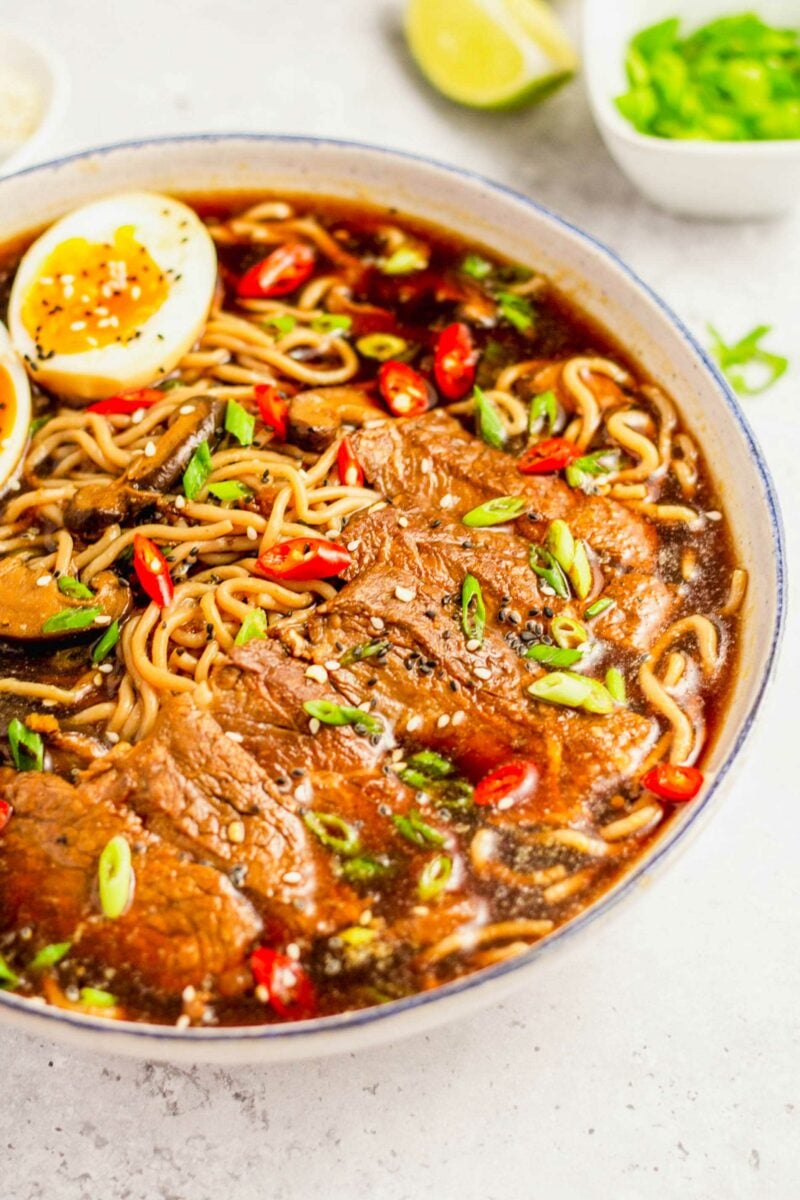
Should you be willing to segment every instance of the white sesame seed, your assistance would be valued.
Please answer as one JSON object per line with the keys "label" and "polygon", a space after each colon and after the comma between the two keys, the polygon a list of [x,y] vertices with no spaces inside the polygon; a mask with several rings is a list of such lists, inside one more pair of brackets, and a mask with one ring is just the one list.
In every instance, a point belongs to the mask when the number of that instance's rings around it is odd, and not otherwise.
{"label": "white sesame seed", "polygon": [[70,330],[76,332],[80,331],[86,328],[86,321],[79,321],[81,320],[72,322],[70,326]]}
{"label": "white sesame seed", "polygon": [[423,458],[419,464],[419,469],[421,473],[425,474],[430,473],[433,467],[433,461],[429,458]]}
{"label": "white sesame seed", "polygon": [[314,717],[310,719],[309,726],[309,730],[312,735],[316,735],[320,728],[320,723],[319,719]]}
{"label": "white sesame seed", "polygon": [[410,717],[407,723],[406,728],[408,732],[412,732],[421,727],[423,720],[421,716],[415,714]]}
{"label": "white sesame seed", "polygon": [[254,526],[248,525],[246,528],[246,536],[249,540],[254,541],[258,541],[258,532]]}
{"label": "white sesame seed", "polygon": [[175,1027],[181,1029],[188,1028],[190,1025],[190,1017],[186,1014],[182,1014],[175,1020]]}
{"label": "white sesame seed", "polygon": [[137,300],[141,297],[141,288],[138,284],[131,286],[130,292],[132,299]]}
{"label": "white sesame seed", "polygon": [[339,670],[341,665],[339,661],[334,659],[330,659],[332,660],[327,660],[324,664],[325,669],[329,672],[335,672]]}
{"label": "white sesame seed", "polygon": [[156,451],[156,445],[154,441],[150,439],[145,446],[144,451],[144,455],[149,458],[155,457]]}
{"label": "white sesame seed", "polygon": [[186,497],[179,495],[175,499],[174,504],[177,509],[181,509],[185,508],[186,504]]}
{"label": "white sesame seed", "polygon": [[112,326],[112,318],[107,317],[105,318],[101,318],[98,322],[98,328],[104,328]]}
{"label": "white sesame seed", "polygon": [[112,673],[113,669],[113,665],[109,663],[104,663],[98,667],[98,671],[102,674],[108,674]]}
{"label": "white sesame seed", "polygon": [[555,590],[551,586],[547,584],[540,584],[540,591],[544,594],[550,596],[555,596],[556,594]]}
{"label": "white sesame seed", "polygon": [[472,638],[467,641],[466,646],[467,651],[474,652],[480,649],[481,643],[480,639]]}
{"label": "white sesame seed", "polygon": [[401,748],[397,748],[391,751],[391,758],[394,763],[401,761],[403,757],[403,751]]}
{"label": "white sesame seed", "polygon": [[427,916],[430,911],[429,906],[423,905],[414,905],[411,910],[414,915],[421,916]]}
{"label": "white sesame seed", "polygon": [[349,542],[346,547],[349,552],[354,552],[359,548],[360,544],[360,540],[354,540]]}
{"label": "white sesame seed", "polygon": [[241,844],[245,841],[246,831],[243,821],[232,821],[227,827],[227,835],[230,842],[236,844]]}
{"label": "white sesame seed", "polygon": [[403,528],[408,527],[409,523],[408,518],[402,515],[398,517],[398,525]]}
{"label": "white sesame seed", "polygon": [[385,622],[381,617],[375,616],[370,617],[370,625],[374,630],[379,632],[385,630]]}
{"label": "white sesame seed", "polygon": [[21,480],[15,479],[8,483],[8,490],[15,492],[19,491],[21,488]]}
{"label": "white sesame seed", "polygon": [[457,497],[448,493],[443,496],[440,500],[440,509],[449,509],[455,506],[457,502]]}
{"label": "white sesame seed", "polygon": [[230,740],[236,743],[241,744],[244,740],[243,736],[240,732],[233,730],[225,730],[225,736]]}
{"label": "white sesame seed", "polygon": [[436,724],[438,729],[442,729],[446,727],[450,722],[450,716],[447,714],[443,714],[438,717]]}
{"label": "white sesame seed", "polygon": [[721,512],[714,510],[706,512],[706,516],[708,520],[715,522],[721,521],[723,518]]}
{"label": "white sesame seed", "polygon": [[103,680],[102,675],[98,672],[93,675],[93,683],[96,688],[102,686]]}
{"label": "white sesame seed", "polygon": [[462,711],[458,711],[453,715],[452,720],[452,725],[455,727],[461,725],[466,719],[466,714]]}
{"label": "white sesame seed", "polygon": [[372,920],[373,915],[371,910],[367,909],[360,915],[359,919],[359,923],[363,926],[369,925]]}
{"label": "white sesame seed", "polygon": [[36,583],[38,587],[45,587],[52,581],[53,575],[45,573],[37,578]]}
{"label": "white sesame seed", "polygon": [[282,878],[283,882],[288,885],[299,884],[302,880],[301,872],[292,870],[285,872]]}
{"label": "white sesame seed", "polygon": [[286,946],[286,953],[288,957],[294,961],[300,960],[300,949],[298,945],[292,942]]}
{"label": "white sesame seed", "polygon": [[119,734],[113,731],[107,731],[106,736],[107,740],[113,744],[118,743],[120,739]]}
{"label": "white sesame seed", "polygon": [[143,421],[145,414],[145,408],[141,408],[134,411],[131,417],[131,424],[137,425]]}
{"label": "white sesame seed", "polygon": [[185,404],[179,408],[179,413],[182,415],[189,415],[195,411],[195,406],[191,404]]}
{"label": "white sesame seed", "polygon": [[182,992],[182,1000],[186,1003],[190,1003],[195,1000],[197,995],[195,987],[191,985],[187,985]]}
{"label": "white sesame seed", "polygon": [[415,596],[415,593],[413,589],[398,585],[395,589],[394,595],[400,602],[409,602],[413,600]]}
{"label": "white sesame seed", "polygon": [[306,669],[305,673],[305,677],[313,680],[321,684],[327,683],[328,679],[328,675],[325,667],[320,664],[313,664]]}
{"label": "white sesame seed", "polygon": [[264,984],[259,984],[255,990],[255,995],[259,1002],[266,1004],[269,1003],[270,995],[268,988]]}
{"label": "white sesame seed", "polygon": [[474,673],[476,676],[478,678],[485,681],[491,679],[491,672],[488,668],[482,667],[475,667]]}
{"label": "white sesame seed", "polygon": [[95,308],[95,314],[101,316],[109,316],[109,310],[106,306],[102,305]]}
{"label": "white sesame seed", "polygon": [[111,616],[102,614],[95,617],[94,624],[97,626],[107,626],[111,624],[112,620]]}

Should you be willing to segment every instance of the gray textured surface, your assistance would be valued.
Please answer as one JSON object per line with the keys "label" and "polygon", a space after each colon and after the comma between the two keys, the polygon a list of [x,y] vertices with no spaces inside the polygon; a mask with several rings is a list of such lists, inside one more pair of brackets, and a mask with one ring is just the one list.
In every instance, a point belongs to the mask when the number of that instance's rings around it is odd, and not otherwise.
{"label": "gray textured surface", "polygon": [[[778,683],[736,784],[712,826],[639,902],[506,1006],[421,1039],[336,1060],[265,1069],[183,1069],[82,1056],[0,1029],[0,1195],[11,1200],[303,1200],[314,1195],[385,1200],[530,1200],[534,1197],[630,1200],[795,1198],[800,1177],[800,1031],[798,1027],[798,811],[796,709],[798,638],[791,629]],[[207,129],[262,129],[350,136],[432,154],[503,179],[577,221],[614,245],[700,332],[709,317],[733,335],[761,321],[775,324],[774,344],[798,355],[800,221],[732,226],[678,222],[641,203],[609,161],[592,127],[579,84],[539,111],[494,117],[457,111],[420,87],[398,50],[391,0],[138,1],[134,4],[0,0],[0,15],[54,40],[68,58],[74,77],[74,102],[53,154],[138,134]],[[797,549],[798,366],[780,387],[747,406],[783,489],[793,550]]]}

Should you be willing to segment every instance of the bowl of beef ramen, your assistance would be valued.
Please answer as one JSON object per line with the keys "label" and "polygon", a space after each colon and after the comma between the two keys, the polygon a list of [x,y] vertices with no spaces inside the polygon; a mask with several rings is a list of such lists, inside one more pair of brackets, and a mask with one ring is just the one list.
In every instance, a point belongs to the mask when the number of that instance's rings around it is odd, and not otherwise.
{"label": "bowl of beef ramen", "polygon": [[150,1057],[255,1061],[322,1054],[411,1033],[491,1002],[547,965],[556,950],[601,934],[599,921],[702,825],[751,728],[773,665],[783,617],[783,549],[774,490],[759,450],[730,390],[676,317],[609,250],[526,198],[453,168],[364,146],[291,138],[215,136],[116,146],[34,168],[0,183],[0,1016],[32,1031]]}

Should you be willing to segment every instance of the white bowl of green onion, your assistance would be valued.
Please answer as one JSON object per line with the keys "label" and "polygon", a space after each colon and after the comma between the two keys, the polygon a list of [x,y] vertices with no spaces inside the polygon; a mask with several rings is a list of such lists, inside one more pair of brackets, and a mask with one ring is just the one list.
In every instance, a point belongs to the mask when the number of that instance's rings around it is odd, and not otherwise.
{"label": "white bowl of green onion", "polygon": [[584,55],[589,94],[594,114],[609,151],[634,184],[654,203],[677,213],[707,218],[738,219],[775,216],[787,211],[800,200],[800,7],[796,0],[759,0],[751,12],[735,0],[592,0],[585,0]]}

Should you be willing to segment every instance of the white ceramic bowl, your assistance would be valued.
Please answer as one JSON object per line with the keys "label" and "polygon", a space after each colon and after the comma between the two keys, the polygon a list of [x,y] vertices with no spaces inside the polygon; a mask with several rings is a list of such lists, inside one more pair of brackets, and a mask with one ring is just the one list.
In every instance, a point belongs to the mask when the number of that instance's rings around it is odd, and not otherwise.
{"label": "white ceramic bowl", "polygon": [[[583,57],[590,103],[602,136],[614,159],[631,180],[654,204],[683,215],[722,219],[738,219],[776,216],[788,210],[800,201],[800,139],[757,142],[717,142],[672,140],[642,135],[619,113],[613,99],[628,89],[623,62],[630,37],[649,25],[673,16],[681,16],[687,33],[711,20],[749,7],[726,0],[584,0]],[[769,24],[800,27],[800,7],[796,0],[760,0],[754,7]]]}
{"label": "white ceramic bowl", "polygon": [[0,141],[0,175],[16,171],[36,161],[53,137],[66,112],[70,90],[68,73],[63,59],[50,47],[36,42],[27,36],[7,28],[0,28],[0,77],[7,69],[25,78],[36,92],[38,99],[38,114],[35,127],[27,138],[17,142]]}
{"label": "white ceramic bowl", "polygon": [[32,169],[0,182],[0,242],[50,221],[74,206],[114,190],[147,187],[191,193],[242,189],[283,190],[368,200],[440,223],[525,263],[542,267],[562,290],[623,341],[644,369],[678,399],[684,419],[711,452],[711,469],[721,481],[741,560],[753,578],[744,609],[741,664],[724,727],[706,760],[710,783],[697,805],[689,806],[630,874],[589,910],[523,955],[430,992],[367,1010],[287,1026],[178,1030],[172,1027],[105,1021],[48,1008],[0,991],[0,1016],[32,1032],[143,1057],[190,1061],[274,1061],[348,1051],[419,1031],[494,1002],[569,947],[577,948],[624,896],[632,901],[645,878],[666,861],[719,803],[723,783],[751,728],[776,657],[784,604],[784,558],[781,526],[773,484],[749,427],[728,387],[679,320],[611,251],[530,200],[479,177],[410,156],[352,144],[296,138],[212,135],[110,147]]}

